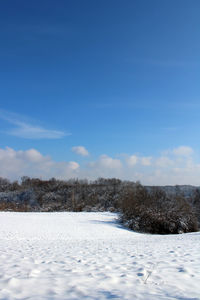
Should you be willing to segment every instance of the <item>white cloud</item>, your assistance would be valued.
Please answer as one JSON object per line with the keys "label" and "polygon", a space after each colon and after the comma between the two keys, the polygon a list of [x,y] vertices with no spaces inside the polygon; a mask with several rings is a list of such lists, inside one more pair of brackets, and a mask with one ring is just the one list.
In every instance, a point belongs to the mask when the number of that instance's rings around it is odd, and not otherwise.
{"label": "white cloud", "polygon": [[145,166],[149,166],[151,165],[152,157],[148,156],[150,157],[140,157],[136,155],[132,155],[127,157],[126,158],[126,162],[129,167],[132,167],[138,165],[136,164],[140,165],[138,164]]}
{"label": "white cloud", "polygon": [[66,161],[61,162],[57,162],[53,160],[48,156],[43,155],[35,149],[30,149],[25,151],[19,150],[21,151],[15,151],[14,149],[6,147],[8,148],[2,149],[0,147],[0,176],[5,177],[11,179],[18,179],[23,176],[49,178],[53,177],[65,179],[78,176],[79,168],[79,164],[73,161],[65,162]]}
{"label": "white cloud", "polygon": [[87,164],[86,167],[81,170],[81,174],[82,178],[95,179],[99,177],[103,177],[108,178],[114,177],[121,178],[123,170],[123,164],[120,160],[120,159],[113,158],[109,156],[104,154],[99,157],[96,161],[92,161]]}
{"label": "white cloud", "polygon": [[14,149],[8,147],[4,149],[0,149],[0,176],[12,179],[18,179],[23,176],[49,178],[54,177],[59,179],[82,178],[95,179],[99,177],[113,177],[122,179],[135,181],[140,180],[143,184],[152,185],[187,184],[200,185],[200,165],[199,161],[196,161],[196,155],[193,151],[188,155],[183,156],[181,151],[180,157],[178,154],[174,155],[172,151],[157,157],[131,155],[131,156],[126,155],[120,156],[120,159],[103,154],[95,160],[81,165],[74,161],[66,161],[56,162],[51,157],[43,155],[37,149],[32,149],[15,151]]}
{"label": "white cloud", "polygon": [[89,153],[87,149],[83,146],[74,146],[76,147],[72,147],[72,151],[77,154],[83,156],[89,156]]}
{"label": "white cloud", "polygon": [[164,168],[169,167],[173,165],[173,160],[170,159],[170,158],[166,156],[162,156],[158,158],[155,163],[157,167],[159,167]]}
{"label": "white cloud", "polygon": [[188,156],[192,155],[194,151],[193,150],[191,147],[187,146],[182,146],[178,147],[174,149],[172,150],[174,151],[172,151],[174,155],[181,156]]}
{"label": "white cloud", "polygon": [[101,155],[97,160],[89,163],[88,166],[93,169],[97,169],[106,171],[107,169],[116,171],[116,170],[121,168],[122,166],[122,164],[120,160],[119,159],[115,159],[106,155]]}
{"label": "white cloud", "polygon": [[31,123],[26,121],[26,122],[21,120],[23,117],[13,113],[2,110],[0,110],[0,119],[2,119],[13,125],[15,125],[15,127],[4,131],[4,133],[21,138],[30,139],[60,139],[69,134],[62,131],[52,130],[46,129],[40,126],[29,124]]}
{"label": "white cloud", "polygon": [[67,164],[69,165],[69,169],[73,170],[77,170],[79,168],[79,164],[77,162],[71,161]]}
{"label": "white cloud", "polygon": [[141,160],[141,164],[144,166],[150,166],[151,165],[152,157],[142,157]]}
{"label": "white cloud", "polygon": [[22,159],[24,157],[28,161],[37,163],[42,161],[43,160],[43,156],[38,151],[34,149],[29,149],[31,150],[23,151],[19,151],[17,152],[17,156],[20,157],[21,155]]}
{"label": "white cloud", "polygon": [[102,166],[103,167],[111,169],[118,169],[122,167],[122,164],[120,160],[118,159],[114,159],[106,155],[101,155],[100,160],[99,158],[98,164]]}
{"label": "white cloud", "polygon": [[138,157],[136,155],[133,155],[129,156],[126,160],[128,165],[131,166],[135,166],[136,165],[138,161]]}

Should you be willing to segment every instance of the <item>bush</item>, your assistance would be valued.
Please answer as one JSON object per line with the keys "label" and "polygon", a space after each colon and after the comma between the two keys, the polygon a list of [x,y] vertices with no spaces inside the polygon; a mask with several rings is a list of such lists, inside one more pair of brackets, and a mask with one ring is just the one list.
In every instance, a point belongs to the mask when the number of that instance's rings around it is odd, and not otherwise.
{"label": "bush", "polygon": [[125,194],[122,201],[122,212],[121,219],[123,223],[131,229],[142,232],[162,234],[172,234],[188,232],[193,232],[198,230],[198,225],[196,217],[192,211],[191,206],[187,202],[182,196],[176,196],[173,198],[169,198],[164,191],[158,188],[153,188],[149,191],[144,187],[140,184],[136,184],[136,185],[128,190]]}

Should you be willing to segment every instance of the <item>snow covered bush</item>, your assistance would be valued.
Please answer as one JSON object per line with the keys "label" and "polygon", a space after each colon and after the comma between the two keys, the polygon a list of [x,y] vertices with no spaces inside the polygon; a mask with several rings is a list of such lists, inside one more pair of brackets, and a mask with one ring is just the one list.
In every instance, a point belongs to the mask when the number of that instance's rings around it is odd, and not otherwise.
{"label": "snow covered bush", "polygon": [[194,213],[197,218],[198,222],[198,226],[200,229],[200,192],[199,188],[198,189],[197,187],[193,193],[192,197],[191,197],[190,201],[192,204],[193,209]]}
{"label": "snow covered bush", "polygon": [[188,202],[181,195],[169,198],[163,190],[158,188],[152,188],[149,190],[141,185],[138,182],[135,186],[127,190],[122,200],[122,210],[121,219],[123,223],[131,229],[142,232],[162,234],[172,234],[197,231],[198,229],[197,219],[195,215],[192,211],[192,209]]}

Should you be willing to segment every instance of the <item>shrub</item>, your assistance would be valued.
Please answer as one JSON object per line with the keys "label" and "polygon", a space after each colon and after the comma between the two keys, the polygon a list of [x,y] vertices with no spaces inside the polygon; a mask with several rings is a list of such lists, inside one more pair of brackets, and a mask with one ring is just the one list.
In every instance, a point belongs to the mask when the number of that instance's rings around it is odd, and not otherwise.
{"label": "shrub", "polygon": [[162,234],[172,234],[197,231],[198,229],[197,220],[190,206],[185,199],[181,196],[176,196],[173,198],[169,198],[164,191],[158,188],[153,188],[149,191],[144,187],[140,184],[136,184],[136,185],[128,190],[125,194],[122,201],[122,212],[121,219],[123,223],[131,229],[142,232]]}

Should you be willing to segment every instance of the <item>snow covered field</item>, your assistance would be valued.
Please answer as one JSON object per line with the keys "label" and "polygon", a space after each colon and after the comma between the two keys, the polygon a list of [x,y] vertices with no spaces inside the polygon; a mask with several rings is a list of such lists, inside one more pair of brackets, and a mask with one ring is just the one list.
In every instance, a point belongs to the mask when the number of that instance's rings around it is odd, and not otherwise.
{"label": "snow covered field", "polygon": [[115,220],[118,215],[109,213],[22,213],[0,212],[0,299],[30,299],[34,300],[51,299],[69,300],[86,299],[132,299],[154,300],[171,299],[189,300],[200,299],[200,233],[165,236],[134,233],[121,227]]}

